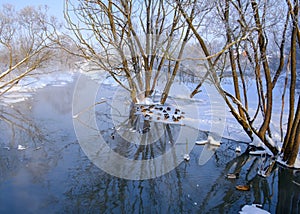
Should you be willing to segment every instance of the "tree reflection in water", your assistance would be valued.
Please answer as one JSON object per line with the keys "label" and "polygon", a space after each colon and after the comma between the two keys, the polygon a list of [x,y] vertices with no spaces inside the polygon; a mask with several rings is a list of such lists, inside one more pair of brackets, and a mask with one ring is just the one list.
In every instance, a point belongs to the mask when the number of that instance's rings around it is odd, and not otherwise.
{"label": "tree reflection in water", "polygon": [[[246,204],[259,204],[266,210],[272,213],[299,213],[300,198],[299,187],[294,183],[293,185],[293,178],[295,181],[295,176],[293,176],[293,170],[285,169],[275,164],[270,173],[270,177],[263,177],[258,175],[257,171],[262,167],[261,165],[269,166],[272,160],[268,159],[265,163],[262,157],[258,156],[250,156],[246,150],[244,153],[229,161],[225,164],[222,172],[208,194],[207,194],[200,207],[201,212],[206,213],[231,213],[236,212],[241,209],[242,206]],[[243,192],[235,190],[235,185],[250,185],[251,188],[249,192]],[[228,173],[239,173],[240,177],[234,180],[225,178]],[[222,151],[218,151],[216,155],[222,155],[224,148]]]}
{"label": "tree reflection in water", "polygon": [[279,168],[278,173],[278,202],[276,206],[276,212],[279,213],[300,213],[300,199],[299,201],[300,195],[300,175],[299,171],[295,171],[288,169]]}
{"label": "tree reflection in water", "polygon": [[[212,158],[203,166],[198,166],[198,158],[204,147],[196,145],[190,154],[191,158],[189,162],[183,162],[173,170],[166,174],[157,178],[146,180],[128,180],[114,177],[97,168],[85,155],[76,141],[76,137],[73,129],[70,108],[70,97],[73,88],[59,88],[49,87],[37,93],[33,100],[29,100],[12,107],[1,107],[0,120],[1,135],[0,140],[0,214],[9,212],[22,213],[76,212],[83,213],[206,213],[237,213],[244,204],[261,203],[264,209],[274,213],[299,213],[299,185],[300,181],[299,172],[285,169],[280,166],[274,168],[269,177],[265,178],[257,175],[257,169],[261,167],[262,162],[261,157],[249,156],[247,152],[237,155],[234,151],[236,142],[223,139],[223,143]],[[161,154],[172,146],[171,142],[177,139],[178,126],[150,123],[151,129],[158,131],[144,133],[139,140],[146,142],[148,138],[158,139],[155,143],[150,145],[138,145],[130,143],[120,137],[111,121],[111,115],[105,112],[109,106],[97,111],[97,120],[101,121],[100,132],[114,150],[133,159],[145,159],[155,157]],[[240,184],[248,184],[252,186],[249,192],[236,191],[235,186]],[[230,180],[225,177],[227,173],[235,173],[240,172],[240,179]],[[19,143],[29,148],[21,152],[16,149]],[[207,133],[199,132],[199,140],[207,138]],[[125,118],[125,124],[131,124]],[[7,145],[11,150],[4,149]],[[244,151],[247,145],[242,145]]]}

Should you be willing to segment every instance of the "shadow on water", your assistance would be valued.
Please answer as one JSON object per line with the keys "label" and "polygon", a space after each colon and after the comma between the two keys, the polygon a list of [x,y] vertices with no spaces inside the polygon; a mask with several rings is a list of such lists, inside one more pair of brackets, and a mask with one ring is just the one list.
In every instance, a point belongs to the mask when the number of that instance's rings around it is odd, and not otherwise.
{"label": "shadow on water", "polygon": [[[275,165],[269,177],[265,178],[257,175],[257,170],[269,162],[258,156],[251,156],[247,153],[245,144],[240,144],[244,152],[240,154],[235,153],[235,148],[238,143],[224,139],[222,145],[205,165],[198,165],[198,158],[204,147],[195,145],[190,154],[190,161],[184,161],[175,169],[160,177],[147,180],[128,180],[111,176],[95,166],[82,151],[77,141],[72,125],[71,104],[74,85],[70,84],[63,87],[47,87],[39,91],[32,99],[6,107],[2,106],[0,112],[0,213],[63,213],[67,212],[86,213],[237,213],[243,205],[255,203],[261,204],[265,210],[275,213],[299,213],[299,194],[300,172],[289,170]],[[158,129],[143,136],[157,139],[152,145],[138,145],[126,141],[115,132],[115,127],[111,119],[109,101],[107,105],[99,105],[96,115],[100,133],[107,141],[111,148],[121,154],[133,159],[146,159],[158,156],[172,147],[172,141],[176,140],[179,127],[174,125],[151,124],[151,129]],[[234,188],[238,185],[250,185],[250,191],[239,191]],[[227,173],[240,173],[239,179],[230,179],[226,178]],[[207,138],[207,133],[199,132],[198,140]],[[110,88],[106,86],[107,95],[105,99],[110,100],[109,92]],[[25,150],[18,150],[18,145],[24,146]],[[134,123],[127,121],[128,129]]]}

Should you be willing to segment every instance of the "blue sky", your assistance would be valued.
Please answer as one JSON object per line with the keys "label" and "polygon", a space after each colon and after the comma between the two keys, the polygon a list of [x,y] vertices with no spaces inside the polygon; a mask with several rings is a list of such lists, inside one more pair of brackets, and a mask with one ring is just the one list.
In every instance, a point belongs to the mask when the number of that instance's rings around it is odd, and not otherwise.
{"label": "blue sky", "polygon": [[63,18],[63,10],[64,0],[0,0],[0,5],[8,3],[13,5],[17,8],[15,9],[20,9],[26,6],[35,6],[44,5],[48,5],[49,9],[49,15],[52,15],[62,20]]}

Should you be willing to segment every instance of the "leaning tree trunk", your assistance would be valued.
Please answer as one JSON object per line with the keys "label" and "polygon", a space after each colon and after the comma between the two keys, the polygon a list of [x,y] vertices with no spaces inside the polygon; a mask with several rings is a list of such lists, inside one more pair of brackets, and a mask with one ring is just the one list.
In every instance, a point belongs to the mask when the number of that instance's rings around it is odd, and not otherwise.
{"label": "leaning tree trunk", "polygon": [[299,125],[300,117],[300,101],[298,96],[298,104],[296,114],[294,114],[295,96],[297,74],[296,71],[297,57],[296,53],[297,37],[297,30],[296,26],[298,25],[298,1],[295,1],[295,3],[292,15],[293,25],[291,40],[291,55],[290,53],[291,61],[291,71],[290,94],[290,99],[288,124],[287,128],[287,132],[284,141],[283,150],[284,154],[283,159],[285,162],[286,160],[288,165],[293,165],[297,157],[299,148],[299,138],[300,138],[299,134],[300,124]]}
{"label": "leaning tree trunk", "polygon": [[298,154],[300,142],[300,101],[298,98],[298,105],[295,118],[293,122],[293,124],[290,137],[288,149],[285,150],[285,152],[284,156],[287,160],[287,164],[289,165],[293,165],[295,162]]}

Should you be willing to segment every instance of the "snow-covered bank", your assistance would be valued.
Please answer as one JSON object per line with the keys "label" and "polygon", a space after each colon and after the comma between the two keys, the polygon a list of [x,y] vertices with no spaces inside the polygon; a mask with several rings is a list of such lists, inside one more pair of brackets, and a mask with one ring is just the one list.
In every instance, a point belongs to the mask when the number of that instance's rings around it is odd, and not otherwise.
{"label": "snow-covered bank", "polygon": [[[3,105],[9,105],[15,103],[24,101],[31,97],[34,93],[37,90],[49,85],[56,86],[63,86],[68,83],[73,81],[74,77],[74,73],[70,72],[52,72],[54,73],[50,73],[34,75],[27,76],[23,78],[7,92],[3,95],[0,98],[0,104]],[[7,89],[5,88],[1,90],[0,89],[0,93],[5,90]]]}

